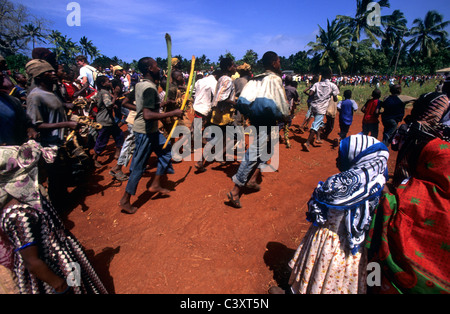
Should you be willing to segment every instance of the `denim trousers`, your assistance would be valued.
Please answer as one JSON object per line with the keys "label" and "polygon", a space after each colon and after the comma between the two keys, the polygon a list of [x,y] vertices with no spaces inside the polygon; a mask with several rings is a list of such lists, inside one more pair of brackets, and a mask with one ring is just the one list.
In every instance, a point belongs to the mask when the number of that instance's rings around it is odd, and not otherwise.
{"label": "denim trousers", "polygon": [[250,175],[257,167],[262,169],[267,166],[267,162],[270,158],[273,153],[273,146],[268,154],[267,151],[269,145],[268,130],[270,130],[270,126],[267,127],[262,127],[256,128],[257,133],[253,141],[245,153],[237,172],[232,178],[232,181],[237,185],[241,187],[245,186],[248,181]]}
{"label": "denim trousers", "polygon": [[165,149],[162,148],[165,143],[166,139],[160,132],[157,132],[149,134],[134,132],[135,138],[135,149],[130,168],[130,174],[125,191],[131,195],[135,195],[138,184],[145,170],[146,165],[151,154],[155,152],[157,156],[157,166],[156,175],[173,174],[174,170],[172,164],[171,146],[170,142]]}

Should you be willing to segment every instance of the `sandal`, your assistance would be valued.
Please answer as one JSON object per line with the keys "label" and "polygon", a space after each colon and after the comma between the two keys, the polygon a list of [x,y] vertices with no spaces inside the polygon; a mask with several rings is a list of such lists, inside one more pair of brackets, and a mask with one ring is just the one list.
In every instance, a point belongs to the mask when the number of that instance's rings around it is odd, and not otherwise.
{"label": "sandal", "polygon": [[118,172],[117,173],[112,170],[111,171],[110,169],[109,174],[119,181],[127,181],[129,178],[129,176],[125,175],[122,171]]}
{"label": "sandal", "polygon": [[242,207],[240,203],[240,199],[238,198],[237,200],[233,198],[232,194],[230,191],[227,195],[230,202],[232,206],[236,208],[240,208]]}
{"label": "sandal", "polygon": [[198,173],[202,173],[206,171],[207,169],[202,165],[198,165],[197,163],[194,165],[197,170]]}

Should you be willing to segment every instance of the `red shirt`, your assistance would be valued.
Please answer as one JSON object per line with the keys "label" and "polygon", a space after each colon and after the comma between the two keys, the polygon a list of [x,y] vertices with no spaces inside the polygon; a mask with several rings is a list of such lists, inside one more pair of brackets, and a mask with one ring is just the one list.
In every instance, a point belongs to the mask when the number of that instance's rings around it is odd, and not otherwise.
{"label": "red shirt", "polygon": [[363,119],[363,123],[377,123],[379,122],[378,117],[379,115],[374,112],[376,111],[379,101],[379,99],[371,99],[366,103],[365,107],[365,111]]}

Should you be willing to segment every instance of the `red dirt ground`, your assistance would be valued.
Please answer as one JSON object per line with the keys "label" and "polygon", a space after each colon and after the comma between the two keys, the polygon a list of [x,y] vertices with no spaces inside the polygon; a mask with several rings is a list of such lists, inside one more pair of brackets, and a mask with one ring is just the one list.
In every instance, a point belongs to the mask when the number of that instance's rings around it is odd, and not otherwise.
{"label": "red dirt ground", "polygon": [[[285,284],[288,273],[284,268],[308,229],[309,223],[305,220],[306,204],[318,182],[337,172],[336,164],[337,148],[333,148],[331,141],[324,141],[321,147],[313,147],[309,153],[302,151],[301,143],[305,142],[308,134],[290,134],[291,148],[287,149],[284,144],[280,144],[280,163],[278,172],[264,174],[260,192],[244,193],[241,198],[242,209],[238,209],[228,206],[226,194],[233,186],[231,179],[239,165],[238,161],[220,168],[217,163],[209,165],[205,173],[195,174],[194,161],[186,161],[174,164],[175,174],[169,176],[164,185],[173,191],[165,198],[147,192],[156,169],[151,168],[144,176],[140,182],[136,196],[131,201],[140,208],[136,214],[128,215],[121,212],[117,204],[124,191],[126,183],[114,182],[108,172],[115,162],[112,158],[114,145],[100,161],[106,163],[91,178],[85,188],[77,188],[71,192],[74,205],[67,214],[66,225],[84,246],[93,265],[110,293],[123,294],[265,294],[271,285]],[[356,113],[349,135],[361,132],[362,113]],[[295,117],[293,125],[298,126],[305,119],[303,110]],[[389,167],[392,174],[396,152],[391,152]],[[329,139],[335,139],[339,128],[337,121]],[[380,140],[383,128],[380,124]]]}

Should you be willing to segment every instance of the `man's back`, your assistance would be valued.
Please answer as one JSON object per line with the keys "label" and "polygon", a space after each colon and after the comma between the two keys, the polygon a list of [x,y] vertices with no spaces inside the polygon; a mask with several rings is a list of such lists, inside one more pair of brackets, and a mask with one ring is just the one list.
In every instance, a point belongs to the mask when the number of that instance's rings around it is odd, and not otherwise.
{"label": "man's back", "polygon": [[329,101],[332,96],[336,96],[340,93],[338,87],[327,79],[327,80],[320,82],[315,83],[311,89],[312,92],[314,92],[313,97],[310,103],[311,108],[316,111],[314,112],[320,114],[325,114],[328,106]]}
{"label": "man's back", "polygon": [[193,106],[194,110],[204,115],[208,115],[211,109],[212,98],[214,94],[216,87],[217,81],[213,75],[208,76],[203,78],[197,81],[195,85],[195,100]]}
{"label": "man's back", "polygon": [[382,114],[382,119],[384,120],[389,119],[393,119],[399,122],[402,120],[405,112],[405,105],[397,95],[391,95],[385,99],[380,105],[384,110]]}
{"label": "man's back", "polygon": [[289,105],[283,85],[281,77],[270,71],[268,71],[263,74],[256,76],[249,81],[244,88],[238,100],[238,107],[241,113],[249,117],[252,124],[257,125],[276,125],[276,123],[289,115]]}

